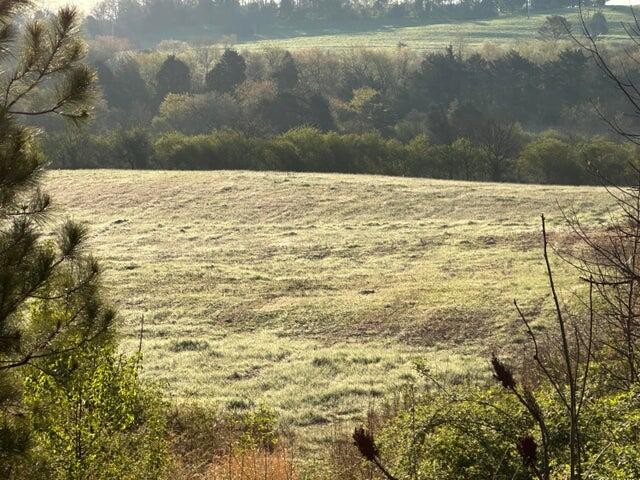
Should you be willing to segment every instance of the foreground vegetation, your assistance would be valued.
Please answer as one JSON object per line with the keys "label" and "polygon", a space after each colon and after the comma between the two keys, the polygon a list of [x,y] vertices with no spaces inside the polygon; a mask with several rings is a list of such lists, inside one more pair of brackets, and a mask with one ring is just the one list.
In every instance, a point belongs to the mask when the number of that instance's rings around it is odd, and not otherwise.
{"label": "foreground vegetation", "polygon": [[[0,56],[3,97],[0,105],[0,477],[8,479],[67,479],[156,478],[163,473],[166,462],[164,417],[161,413],[162,403],[157,391],[140,381],[137,357],[126,358],[116,353],[115,332],[116,314],[104,297],[100,279],[101,267],[86,250],[87,228],[70,220],[59,222],[50,238],[43,238],[43,225],[50,221],[51,198],[39,188],[46,161],[34,144],[35,131],[24,124],[20,118],[54,115],[79,123],[86,119],[95,94],[95,73],[84,64],[84,44],[79,35],[79,16],[73,8],[62,8],[55,16],[22,24],[15,19],[29,5],[27,1],[0,2]],[[34,95],[48,88],[50,92],[34,105]]]}

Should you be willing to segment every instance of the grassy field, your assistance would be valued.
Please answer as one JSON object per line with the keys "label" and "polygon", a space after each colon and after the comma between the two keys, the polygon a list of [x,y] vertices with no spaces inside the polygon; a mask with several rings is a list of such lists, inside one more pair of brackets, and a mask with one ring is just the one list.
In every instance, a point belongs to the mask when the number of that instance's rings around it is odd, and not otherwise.
{"label": "grassy field", "polygon": [[263,403],[276,407],[286,425],[304,434],[305,427],[354,420],[388,392],[416,378],[413,362],[422,358],[434,371],[452,378],[485,374],[490,351],[518,344],[524,339],[510,303],[515,296],[532,316],[542,315],[549,307],[544,301],[546,283],[540,253],[539,214],[545,211],[556,226],[560,216],[556,202],[577,207],[588,222],[597,224],[607,220],[608,197],[600,189],[588,188],[468,183],[381,177],[275,173],[205,172],[66,171],[49,173],[47,188],[65,212],[91,225],[93,247],[106,268],[105,280],[124,319],[122,330],[125,347],[135,349],[141,316],[145,318],[145,374],[161,381],[171,398],[218,402],[235,409]]}
{"label": "grassy field", "polygon": [[[267,38],[263,40],[238,43],[239,48],[258,49],[269,47],[276,47],[291,50],[297,50],[314,48],[338,50],[348,50],[356,48],[397,48],[399,41],[415,51],[429,51],[440,50],[449,45],[462,46],[471,50],[495,45],[501,48],[520,47],[539,38],[537,30],[549,14],[561,14],[567,17],[576,28],[576,32],[580,31],[578,13],[552,12],[550,13],[538,13],[528,18],[524,16],[505,17],[483,21],[465,21],[406,27],[387,27],[371,31],[355,32],[326,32],[322,34],[300,32],[296,35],[279,38]],[[605,8],[604,12],[609,24],[610,32],[603,39],[612,44],[629,41],[621,22],[633,22],[633,18],[629,9],[624,10],[619,8]]]}
{"label": "grassy field", "polygon": [[[562,15],[569,19],[577,35],[582,31],[578,11],[556,10],[548,12],[532,14],[528,19],[525,15],[507,16],[488,20],[450,21],[445,20],[427,25],[411,26],[385,26],[380,28],[351,31],[323,29],[296,30],[288,29],[276,30],[251,39],[237,39],[223,36],[218,32],[193,28],[181,28],[160,37],[154,37],[146,44],[150,48],[161,40],[171,38],[179,40],[201,42],[208,38],[219,42],[222,37],[240,50],[261,50],[267,48],[280,48],[292,51],[314,49],[345,51],[357,49],[397,49],[400,42],[413,51],[421,52],[442,50],[449,45],[471,51],[484,48],[490,55],[493,50],[515,48],[523,51],[556,50],[563,46],[574,47],[573,40],[543,41],[537,31],[548,15]],[[609,7],[603,9],[609,25],[609,34],[601,38],[610,45],[629,44],[629,38],[622,23],[634,23],[631,9],[622,7]],[[165,46],[170,49],[176,49],[171,43]],[[585,18],[589,18],[589,13],[585,11]]]}
{"label": "grassy field", "polygon": [[[450,44],[470,49],[497,46],[503,49],[522,46],[539,38],[537,31],[547,15],[558,14],[566,16],[580,32],[578,12],[554,11],[534,14],[528,18],[523,15],[504,17],[482,21],[445,21],[429,25],[413,26],[392,26],[371,30],[352,32],[321,30],[298,31],[288,30],[267,33],[261,38],[248,41],[237,41],[238,48],[251,50],[275,47],[291,50],[300,50],[314,48],[338,50],[349,50],[357,48],[396,48],[400,42],[417,51],[429,51],[440,50]],[[629,41],[621,22],[634,22],[629,8],[619,7],[604,7],[604,12],[609,24],[610,32],[603,38],[611,44],[616,44]],[[220,34],[199,29],[179,29],[172,33],[163,35],[163,39],[174,38],[184,40],[196,40],[200,42],[209,36],[213,35],[212,39],[219,39]],[[41,0],[41,3],[52,9],[70,3],[78,4],[86,13],[98,2],[94,0],[77,0],[70,2],[66,0]],[[550,42],[546,42],[549,48],[554,48]]]}

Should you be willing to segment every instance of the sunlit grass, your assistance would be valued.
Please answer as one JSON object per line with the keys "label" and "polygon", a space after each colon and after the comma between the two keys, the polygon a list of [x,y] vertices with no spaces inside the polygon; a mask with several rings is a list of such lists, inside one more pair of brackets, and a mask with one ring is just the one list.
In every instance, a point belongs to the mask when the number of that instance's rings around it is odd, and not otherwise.
{"label": "sunlit grass", "polygon": [[[577,34],[581,31],[579,16],[578,12],[555,11],[534,14],[529,17],[522,15],[483,20],[440,22],[429,25],[398,27],[391,26],[369,31],[355,32],[311,32],[294,36],[287,35],[282,38],[267,38],[255,41],[240,42],[239,47],[249,49],[275,47],[291,50],[301,50],[314,48],[338,50],[347,50],[357,48],[366,48],[379,49],[398,48],[399,42],[415,51],[430,51],[441,50],[449,45],[459,48],[472,50],[494,46],[504,49],[513,47],[520,48],[527,44],[540,39],[538,30],[547,15],[556,14],[565,15],[574,26]],[[630,40],[621,22],[634,23],[631,11],[618,8],[605,8],[604,12],[608,21],[610,32],[601,40],[613,44]],[[550,46],[554,42],[543,42]],[[567,40],[566,45],[574,45]]]}
{"label": "sunlit grass", "polygon": [[[267,403],[278,411],[284,425],[306,438],[310,428],[360,418],[369,406],[401,386],[419,379],[413,362],[422,358],[434,371],[454,381],[485,377],[489,352],[513,347],[525,339],[510,302],[516,296],[525,310],[536,318],[546,311],[546,281],[540,254],[539,213],[546,212],[554,229],[562,219],[556,203],[575,206],[592,225],[606,222],[609,199],[600,188],[469,183],[367,176],[232,172],[65,171],[49,173],[47,187],[65,213],[91,224],[93,249],[106,267],[105,280],[121,313],[124,349],[137,349],[140,320],[144,317],[145,375],[160,381],[169,397],[217,403],[236,410]],[[575,285],[571,276],[562,275],[565,288]]]}

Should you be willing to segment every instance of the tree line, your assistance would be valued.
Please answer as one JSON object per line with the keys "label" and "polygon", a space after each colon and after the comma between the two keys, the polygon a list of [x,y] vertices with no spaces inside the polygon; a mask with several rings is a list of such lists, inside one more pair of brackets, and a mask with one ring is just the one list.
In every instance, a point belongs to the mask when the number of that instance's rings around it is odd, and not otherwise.
{"label": "tree line", "polygon": [[[421,130],[442,144],[463,131],[473,130],[492,122],[518,123],[528,130],[555,128],[576,133],[604,132],[605,127],[591,107],[596,103],[605,113],[616,112],[622,115],[627,107],[619,100],[603,73],[590,63],[587,55],[575,48],[562,48],[540,61],[515,50],[490,54],[466,53],[451,47],[421,56],[404,48],[394,52],[368,51],[341,53],[313,51],[295,55],[286,51],[272,50],[261,53],[239,52],[233,49],[187,49],[181,54],[169,55],[158,52],[137,55],[115,54],[112,58],[96,60],[96,67],[108,110],[105,120],[122,125],[148,123],[157,118],[166,128],[187,129],[194,133],[208,133],[207,129],[242,127],[248,134],[259,135],[282,132],[301,125],[314,125],[321,129],[347,132],[378,131],[386,136],[400,136],[402,129]],[[195,112],[198,118],[185,123],[184,110]],[[632,78],[640,73],[631,65],[628,73]]]}
{"label": "tree line", "polygon": [[[56,168],[237,168],[375,173],[500,181],[533,181],[563,183],[586,183],[590,177],[583,175],[585,161],[576,145],[585,145],[581,137],[611,135],[599,115],[610,114],[632,129],[637,121],[603,74],[582,51],[553,41],[552,49],[525,54],[515,50],[466,53],[451,47],[421,56],[403,47],[394,52],[360,51],[347,54],[313,51],[298,54],[276,49],[256,53],[225,49],[186,47],[172,55],[159,51],[132,53],[112,39],[104,39],[92,46],[91,57],[96,67],[102,94],[100,119],[78,137],[54,122],[37,124],[49,131],[44,145]],[[355,161],[362,154],[354,150],[352,159],[318,161],[306,159],[309,147],[297,144],[294,156],[272,148],[301,132],[352,147],[363,139],[375,139],[378,161]],[[232,154],[223,162],[217,161],[216,148],[234,136],[253,155],[245,160]],[[538,166],[524,170],[523,161],[541,144],[558,158],[556,163],[538,158]],[[611,140],[604,142],[614,165],[624,163],[628,151]],[[474,169],[459,167],[472,160],[457,159],[452,152],[473,157]],[[635,64],[626,70],[631,77],[640,74]],[[159,151],[160,147],[177,155],[171,160]],[[409,155],[405,160],[394,159],[395,153]],[[187,159],[187,144],[195,156]],[[612,60],[623,52],[610,52]],[[419,144],[429,144],[429,148],[416,149]],[[268,150],[273,160],[264,160]]]}
{"label": "tree line", "polygon": [[322,131],[309,127],[301,127],[267,138],[249,137],[238,131],[226,130],[208,134],[190,135],[175,132],[165,133],[152,140],[143,130],[122,130],[102,135],[85,136],[81,139],[70,139],[63,136],[50,136],[43,146],[53,167],[66,169],[93,168],[184,170],[243,170],[342,173],[406,176],[477,181],[499,181],[552,184],[598,184],[600,179],[592,174],[594,170],[620,184],[631,184],[635,179],[630,164],[639,152],[633,146],[620,144],[604,137],[569,138],[550,131],[528,136],[519,130],[502,133],[505,149],[496,149],[494,145],[479,145],[466,138],[459,138],[448,144],[435,144],[422,134],[405,143],[384,137],[377,132],[344,134]]}

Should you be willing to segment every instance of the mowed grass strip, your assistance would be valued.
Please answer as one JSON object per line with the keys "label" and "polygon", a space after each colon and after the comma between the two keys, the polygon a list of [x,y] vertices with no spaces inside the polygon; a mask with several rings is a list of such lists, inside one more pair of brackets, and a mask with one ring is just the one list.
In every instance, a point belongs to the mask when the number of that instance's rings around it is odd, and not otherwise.
{"label": "mowed grass strip", "polygon": [[[421,358],[437,372],[455,379],[486,375],[486,358],[492,350],[512,347],[525,339],[512,307],[512,298],[518,298],[524,310],[537,319],[549,310],[540,241],[539,213],[547,213],[554,238],[562,219],[557,204],[576,208],[588,224],[599,225],[607,221],[610,198],[599,188],[470,183],[369,176],[240,172],[142,172],[97,170],[51,172],[46,185],[62,212],[91,225],[93,250],[105,267],[105,281],[124,320],[121,328],[125,349],[136,349],[140,318],[145,317],[145,374],[162,382],[171,398],[220,403],[234,409],[264,403],[275,406],[286,424],[303,433],[307,427],[357,419],[392,389],[418,378],[413,363]],[[562,286],[569,291],[576,285],[568,270],[556,261]]]}

